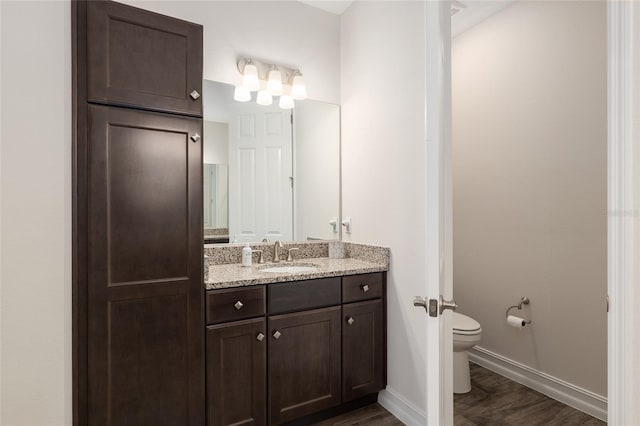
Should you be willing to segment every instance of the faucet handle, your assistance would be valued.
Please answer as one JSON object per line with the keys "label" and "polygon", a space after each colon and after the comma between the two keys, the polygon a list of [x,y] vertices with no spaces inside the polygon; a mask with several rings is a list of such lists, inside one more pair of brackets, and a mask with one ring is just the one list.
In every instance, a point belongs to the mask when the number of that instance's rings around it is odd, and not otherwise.
{"label": "faucet handle", "polygon": [[291,262],[292,260],[293,262],[292,251],[296,251],[300,249],[297,247],[292,247],[294,248],[289,248],[288,251],[287,261]]}

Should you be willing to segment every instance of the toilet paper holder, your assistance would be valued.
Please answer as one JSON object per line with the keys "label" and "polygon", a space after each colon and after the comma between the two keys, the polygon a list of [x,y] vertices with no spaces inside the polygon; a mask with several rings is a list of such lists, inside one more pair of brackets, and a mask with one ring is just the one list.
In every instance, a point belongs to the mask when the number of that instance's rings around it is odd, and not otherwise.
{"label": "toilet paper holder", "polygon": [[[509,316],[509,314],[512,309],[516,308],[520,311],[522,309],[522,305],[528,305],[530,302],[529,298],[525,296],[521,298],[519,303],[517,305],[513,305],[509,307],[506,311],[505,316],[507,319]],[[531,324],[531,320],[527,319],[525,319],[526,324]]]}

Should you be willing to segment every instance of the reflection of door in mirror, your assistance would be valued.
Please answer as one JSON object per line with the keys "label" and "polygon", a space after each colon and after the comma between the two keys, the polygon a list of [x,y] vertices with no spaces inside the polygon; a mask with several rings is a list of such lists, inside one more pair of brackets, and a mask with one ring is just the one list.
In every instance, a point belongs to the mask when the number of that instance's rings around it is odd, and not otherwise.
{"label": "reflection of door in mirror", "polygon": [[292,142],[291,110],[282,110],[276,105],[265,107],[250,102],[242,103],[237,102],[230,105],[229,159],[229,216],[235,219],[229,223],[229,233],[239,242],[269,240],[292,240],[293,235]]}

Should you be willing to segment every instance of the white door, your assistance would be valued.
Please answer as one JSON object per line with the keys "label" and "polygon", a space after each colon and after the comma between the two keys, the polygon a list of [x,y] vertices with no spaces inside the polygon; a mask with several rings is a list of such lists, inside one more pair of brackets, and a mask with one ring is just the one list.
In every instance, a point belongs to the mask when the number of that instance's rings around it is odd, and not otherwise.
{"label": "white door", "polygon": [[229,234],[231,241],[235,238],[237,242],[271,240],[292,240],[293,228],[292,205],[292,137],[291,111],[281,109],[276,105],[266,107],[250,102],[244,103],[234,102],[230,108],[229,153]]}
{"label": "white door", "polygon": [[424,287],[426,297],[416,299],[415,305],[425,304],[427,318],[426,339],[426,389],[427,425],[453,425],[452,315],[450,309],[441,309],[447,307],[455,309],[455,303],[447,304],[444,300],[452,301],[452,208],[451,175],[451,41],[450,32],[451,6],[449,1],[427,1],[426,5],[427,113],[426,126],[427,142],[426,157],[427,177],[427,263],[427,281]]}

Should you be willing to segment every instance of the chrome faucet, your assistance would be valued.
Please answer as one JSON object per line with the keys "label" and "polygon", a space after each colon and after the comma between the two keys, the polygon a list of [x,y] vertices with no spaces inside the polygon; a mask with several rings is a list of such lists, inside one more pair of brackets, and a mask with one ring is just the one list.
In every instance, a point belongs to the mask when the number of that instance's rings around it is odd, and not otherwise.
{"label": "chrome faucet", "polygon": [[281,241],[279,240],[277,240],[274,245],[274,248],[273,263],[277,263],[280,262],[279,252],[280,251],[278,250],[283,248],[283,245]]}

